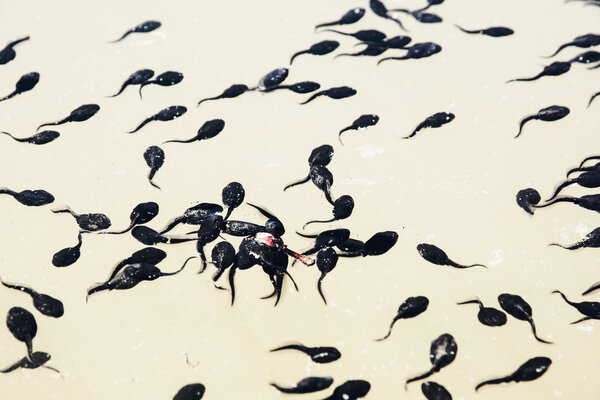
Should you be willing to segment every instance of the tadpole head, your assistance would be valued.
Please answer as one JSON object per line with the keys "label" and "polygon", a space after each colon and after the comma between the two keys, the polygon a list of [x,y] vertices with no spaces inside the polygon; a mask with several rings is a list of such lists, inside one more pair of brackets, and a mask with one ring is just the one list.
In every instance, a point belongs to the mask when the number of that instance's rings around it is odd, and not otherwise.
{"label": "tadpole head", "polygon": [[244,200],[245,196],[245,191],[243,187],[240,183],[236,182],[230,182],[222,191],[222,200],[224,205],[230,208],[235,208],[242,204]]}
{"label": "tadpole head", "polygon": [[534,214],[534,209],[531,207],[537,205],[541,201],[541,197],[538,191],[532,188],[528,188],[519,191],[516,196],[516,201],[518,206],[520,207],[528,213],[532,215]]}
{"label": "tadpole head", "polygon": [[323,249],[322,249],[317,253],[316,260],[317,268],[323,273],[328,273],[332,271],[335,267],[337,263],[338,259],[338,255],[332,247],[328,247]]}
{"label": "tadpole head", "polygon": [[396,243],[398,239],[398,234],[393,231],[385,231],[383,232],[379,232],[372,236],[365,244],[364,248],[362,252],[364,256],[368,256],[381,255],[385,253],[391,249]]}
{"label": "tadpole head", "polygon": [[335,219],[339,220],[347,218],[351,215],[354,207],[354,202],[352,197],[348,195],[344,195],[335,200],[334,204],[333,213]]}
{"label": "tadpole head", "polygon": [[280,220],[275,218],[272,218],[267,221],[265,225],[266,231],[276,237],[281,237],[285,233],[285,229],[284,226]]}
{"label": "tadpole head", "polygon": [[324,144],[312,150],[310,155],[308,159],[308,162],[311,167],[315,165],[325,166],[330,163],[334,154],[334,148],[330,145]]}

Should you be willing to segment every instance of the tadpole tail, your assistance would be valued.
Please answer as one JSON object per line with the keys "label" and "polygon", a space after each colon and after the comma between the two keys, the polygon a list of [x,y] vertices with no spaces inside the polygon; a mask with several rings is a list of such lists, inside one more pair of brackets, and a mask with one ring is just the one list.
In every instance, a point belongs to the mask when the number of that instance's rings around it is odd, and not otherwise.
{"label": "tadpole tail", "polygon": [[0,188],[0,194],[7,194],[13,196],[17,194],[17,192],[11,190],[6,188]]}
{"label": "tadpole tail", "polygon": [[570,323],[570,325],[578,324],[578,323],[586,321],[592,319],[591,317],[582,317],[584,318],[580,318],[580,319]]}
{"label": "tadpole tail", "polygon": [[0,102],[3,101],[7,100],[13,97],[18,94],[18,91],[16,90],[14,91],[8,95],[2,98],[0,98]]}
{"label": "tadpole tail", "polygon": [[392,60],[405,60],[409,58],[408,56],[404,56],[402,57],[387,57],[380,59],[377,63],[377,65],[381,64],[383,61]]}
{"label": "tadpole tail", "polygon": [[541,205],[531,205],[531,207],[538,208],[542,208],[547,207],[556,203],[563,202],[568,202],[575,203],[576,198],[570,197],[560,197]]}
{"label": "tadpole tail", "polygon": [[207,259],[204,250],[204,246],[201,246],[198,251],[200,255],[201,261],[201,268],[198,273],[199,274],[203,273],[206,269],[207,265]]}
{"label": "tadpole tail", "polygon": [[[364,53],[361,52],[363,51],[356,53],[341,53],[334,56],[334,59],[339,57],[346,56],[351,56],[353,57],[360,56]],[[362,43],[358,43],[357,45],[364,44]]]}
{"label": "tadpole tail", "polygon": [[272,87],[264,89],[262,92],[266,93],[281,89],[289,89],[290,87],[290,85],[279,85],[277,86]]}
{"label": "tadpole tail", "polygon": [[28,339],[26,342],[27,352],[27,356],[30,362],[31,361],[34,365],[35,363],[33,356],[33,350],[32,339]]}
{"label": "tadpole tail", "polygon": [[286,345],[270,350],[270,352],[274,352],[284,350],[296,350],[304,352],[306,348],[306,347],[300,344],[289,344],[291,345]]}
{"label": "tadpole tail", "polygon": [[142,95],[142,91],[143,87],[153,83],[153,81],[148,81],[141,84],[140,85],[138,93],[139,92],[140,99],[143,99]]}
{"label": "tadpole tail", "polygon": [[128,132],[130,134],[134,133],[138,131],[143,127],[150,122],[154,121],[156,117],[152,116],[143,121],[137,128],[132,131]]}
{"label": "tadpole tail", "polygon": [[421,375],[408,379],[405,384],[405,390],[409,383],[417,381],[428,378],[430,376],[435,372],[435,367],[432,367],[430,370]]}
{"label": "tadpole tail", "polygon": [[555,290],[551,293],[554,294],[559,294],[567,304],[573,307],[576,307],[577,305],[577,304],[570,301],[562,292],[558,290]]}
{"label": "tadpole tail", "polygon": [[533,334],[535,339],[539,342],[546,344],[553,344],[553,342],[550,342],[540,338],[537,335],[537,333],[534,321],[530,318],[528,321],[532,329]]}
{"label": "tadpole tail", "polygon": [[401,139],[409,139],[413,137],[423,128],[422,124],[419,124],[411,134],[405,137],[401,137]]}
{"label": "tadpole tail", "polygon": [[457,305],[473,304],[477,304],[481,307],[483,306],[481,301],[479,299],[475,299],[473,300],[469,300],[457,303]]}
{"label": "tadpole tail", "polygon": [[588,70],[592,70],[600,68],[600,63],[598,64],[597,64],[593,66],[588,68]]}
{"label": "tadpole tail", "polygon": [[197,258],[196,256],[192,256],[190,257],[189,257],[177,271],[165,273],[163,272],[162,271],[161,276],[170,276],[175,275],[181,272],[186,266],[188,262],[192,259]]}
{"label": "tadpole tail", "polygon": [[129,84],[129,82],[125,82],[117,93],[113,95],[107,97],[111,98],[116,97],[122,93],[126,88]]}
{"label": "tadpole tail", "polygon": [[0,132],[1,133],[2,133],[9,136],[10,137],[14,140],[18,142],[27,142],[28,140],[28,138],[19,138],[15,137],[11,134],[3,131],[4,132]]}
{"label": "tadpole tail", "polygon": [[8,288],[15,289],[26,293],[30,295],[34,295],[38,293],[34,291],[34,290],[27,287],[22,286],[13,284],[10,284],[5,282],[0,279],[0,283],[4,286]]}
{"label": "tadpole tail", "polygon": [[452,261],[451,260],[451,265],[456,268],[462,269],[466,269],[478,266],[483,267],[487,269],[488,267],[482,264],[478,264],[464,265],[456,263]]}
{"label": "tadpole tail", "polygon": [[315,26],[315,31],[320,28],[325,27],[338,25],[340,21],[336,21],[325,23],[320,24]]}
{"label": "tadpole tail", "polygon": [[9,373],[20,368],[19,362],[17,362],[5,368],[0,370],[0,373]]}
{"label": "tadpole tail", "polygon": [[115,232],[105,232],[107,231],[102,232],[98,232],[98,234],[107,234],[114,235],[123,234],[128,232],[137,224],[134,222],[132,222],[126,229],[121,231]]}
{"label": "tadpole tail", "polygon": [[600,289],[600,282],[596,282],[596,283],[592,285],[592,286],[582,293],[582,295],[586,295],[591,293],[599,289]]}
{"label": "tadpole tail", "polygon": [[61,372],[57,369],[53,367],[45,365],[41,365],[41,367],[51,370],[59,374],[61,374]]}
{"label": "tadpole tail", "polygon": [[592,96],[589,101],[587,107],[589,108],[592,103],[596,97],[600,96],[600,92],[598,92],[593,95]]}
{"label": "tadpole tail", "polygon": [[595,167],[576,167],[578,168],[574,168],[568,171],[566,177],[568,178],[572,173],[579,172],[584,172],[591,171],[595,169]]}
{"label": "tadpole tail", "polygon": [[338,256],[341,257],[350,258],[362,256],[362,252],[360,251],[355,251],[357,252],[339,253]]}
{"label": "tadpole tail", "polygon": [[291,275],[286,271],[284,271],[284,274],[289,277],[293,284],[296,291],[299,291],[299,289],[295,281]]}
{"label": "tadpole tail", "polygon": [[246,204],[254,208],[258,211],[265,217],[271,219],[278,219],[274,215],[262,208],[258,206],[248,202],[246,202]]}
{"label": "tadpole tail", "polygon": [[307,177],[291,183],[285,186],[283,190],[285,191],[286,190],[292,187],[308,182],[310,179],[310,175],[307,175]]}
{"label": "tadpole tail", "polygon": [[342,145],[343,145],[343,142],[341,140],[341,134],[345,132],[353,129],[353,127],[351,126],[349,126],[341,130],[340,131],[338,137],[339,140]]}
{"label": "tadpole tail", "polygon": [[185,221],[185,216],[181,216],[172,220],[163,230],[159,232],[161,235],[168,232],[174,228],[176,226],[184,221]]}
{"label": "tadpole tail", "polygon": [[197,108],[201,103],[208,101],[216,100],[222,98],[220,94],[219,96],[211,97],[200,100],[197,104]]}
{"label": "tadpole tail", "polygon": [[534,81],[536,80],[546,75],[542,72],[537,75],[532,77],[526,78],[515,78],[508,81],[505,83],[516,82]]}
{"label": "tadpole tail", "polygon": [[522,131],[523,128],[526,123],[532,120],[534,120],[538,117],[535,115],[530,115],[521,120],[520,124],[519,125],[519,129],[518,134],[513,138],[517,138],[521,135]]}
{"label": "tadpole tail", "polygon": [[25,37],[20,39],[18,39],[8,44],[6,47],[12,48],[18,44],[25,41],[29,40],[31,38],[28,36]]}
{"label": "tadpole tail", "polygon": [[113,41],[109,41],[108,43],[116,43],[121,41],[125,38],[134,31],[129,30],[118,39]]}
{"label": "tadpole tail", "polygon": [[161,190],[161,188],[153,182],[153,178],[155,174],[158,170],[154,168],[152,168],[149,173],[148,178],[149,183],[154,187],[160,190]]}
{"label": "tadpole tail", "polygon": [[55,126],[60,125],[66,122],[67,122],[68,118],[65,118],[65,119],[55,122],[45,123],[39,126],[37,129],[38,131],[41,127],[50,126]]}
{"label": "tadpole tail", "polygon": [[305,101],[298,104],[302,105],[306,104],[312,101],[316,98],[318,97],[326,94],[326,91],[322,91],[314,94],[308,99]]}
{"label": "tadpole tail", "polygon": [[403,25],[399,19],[389,16],[386,18],[389,19],[397,23],[401,29],[405,31],[405,32],[409,32]]}
{"label": "tadpole tail", "polygon": [[110,286],[108,282],[98,285],[93,287],[88,290],[86,297],[86,303],[87,303],[90,296],[95,293],[106,290],[110,290]]}
{"label": "tadpole tail", "polygon": [[74,212],[68,207],[64,208],[65,209],[50,210],[54,213],[68,213],[72,215],[73,216],[75,216]]}
{"label": "tadpole tail", "polygon": [[551,58],[555,56],[561,51],[566,48],[574,44],[571,42],[569,43],[567,43],[560,46],[552,55],[543,57],[544,58]]}
{"label": "tadpole tail", "polygon": [[191,143],[197,140],[197,138],[196,136],[190,139],[180,140],[171,140],[163,142],[163,144],[170,143]]}
{"label": "tadpole tail", "polygon": [[556,246],[560,247],[564,249],[571,250],[575,250],[584,247],[584,246],[583,242],[579,242],[569,246],[564,246],[558,243],[550,243],[549,246]]}
{"label": "tadpole tail", "polygon": [[460,26],[456,24],[455,23],[455,27],[456,27],[460,30],[465,33],[472,34],[478,34],[482,32],[479,30],[469,30],[465,29]]}
{"label": "tadpole tail", "polygon": [[293,55],[290,60],[290,65],[292,65],[295,58],[300,55],[305,54],[306,54],[310,51],[306,50],[302,50],[294,54]]}
{"label": "tadpole tail", "polygon": [[307,238],[315,238],[319,235],[317,234],[311,234],[301,233],[297,231],[295,233],[302,237]]}
{"label": "tadpole tail", "polygon": [[230,286],[231,294],[231,305],[233,306],[235,298],[235,290],[234,281],[235,271],[237,268],[235,261],[234,263],[231,267],[228,274],[228,278]]}
{"label": "tadpole tail", "polygon": [[327,220],[313,220],[309,221],[303,225],[303,229],[310,224],[315,223],[328,223],[336,221],[337,220],[334,216],[334,218]]}
{"label": "tadpole tail", "polygon": [[506,377],[493,379],[482,382],[476,386],[475,390],[478,391],[481,387],[492,384],[508,383],[512,381],[514,381],[513,380],[512,376],[508,376]]}
{"label": "tadpole tail", "polygon": [[323,192],[327,201],[333,206],[335,203],[331,196],[330,187],[329,185],[323,189]]}
{"label": "tadpole tail", "polygon": [[282,387],[275,383],[271,383],[269,384],[278,390],[283,393],[294,394],[298,393],[297,388],[290,388]]}
{"label": "tadpole tail", "polygon": [[600,159],[600,156],[591,156],[586,158],[580,163],[579,169],[580,168],[584,167],[583,166],[587,161]]}
{"label": "tadpole tail", "polygon": [[552,196],[545,201],[550,201],[554,199],[559,193],[562,189],[571,185],[578,182],[577,179],[573,179],[575,180],[568,180],[564,182],[556,188],[556,189]]}
{"label": "tadpole tail", "polygon": [[409,14],[411,13],[411,11],[407,9],[392,9],[388,11],[395,12],[401,12]]}
{"label": "tadpole tail", "polygon": [[325,304],[326,306],[327,304],[327,302],[322,290],[322,282],[326,275],[325,273],[322,273],[317,283],[317,288],[319,293]]}
{"label": "tadpole tail", "polygon": [[344,32],[332,29],[326,29],[321,31],[322,32],[332,32],[347,36],[352,36],[351,34]]}
{"label": "tadpole tail", "polygon": [[274,306],[277,306],[280,300],[282,292],[283,279],[283,275],[278,275],[276,278],[276,284],[275,288],[276,296],[276,300]]}
{"label": "tadpole tail", "polygon": [[389,329],[388,333],[383,337],[378,339],[375,339],[375,341],[382,341],[386,339],[391,335],[394,324],[400,319],[399,316],[396,316],[391,323]]}

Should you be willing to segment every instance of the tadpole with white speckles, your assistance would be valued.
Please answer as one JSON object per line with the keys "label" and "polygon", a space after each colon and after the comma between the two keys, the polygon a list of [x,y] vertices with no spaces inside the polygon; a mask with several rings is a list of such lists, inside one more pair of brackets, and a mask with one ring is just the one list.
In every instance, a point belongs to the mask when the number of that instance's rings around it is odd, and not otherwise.
{"label": "tadpole with white speckles", "polygon": [[150,122],[155,121],[170,121],[178,118],[187,112],[187,108],[184,106],[169,106],[144,120],[137,128],[132,131],[127,132],[131,134],[139,131],[143,127]]}
{"label": "tadpole with white speckles", "polygon": [[140,84],[139,93],[140,98],[142,98],[142,90],[145,86],[153,84],[165,87],[171,86],[175,85],[179,83],[183,80],[184,76],[182,73],[175,71],[168,71],[159,75],[153,80],[148,80]]}
{"label": "tadpole with white speckles", "polygon": [[531,381],[539,378],[544,374],[552,363],[551,359],[544,357],[536,357],[529,360],[522,365],[512,374],[506,377],[493,379],[485,381],[477,385],[475,389],[477,391],[482,387],[486,385],[503,383]]}
{"label": "tadpole with white speckles", "polygon": [[547,58],[553,57],[561,51],[566,48],[572,46],[582,48],[587,48],[595,46],[600,45],[600,35],[594,34],[587,34],[580,36],[576,37],[573,41],[566,43],[562,45],[550,56]]}
{"label": "tadpole with white speckles", "polygon": [[379,339],[376,339],[376,341],[382,341],[386,339],[391,335],[393,326],[398,320],[402,319],[406,319],[413,318],[421,314],[427,310],[429,303],[429,298],[422,296],[416,296],[414,297],[409,297],[400,305],[398,309],[397,314],[394,318],[391,323],[387,334],[383,337]]}
{"label": "tadpole with white speckles", "polygon": [[28,311],[20,307],[13,307],[7,312],[6,323],[7,327],[13,336],[18,340],[26,344],[29,360],[33,360],[32,342],[37,333],[37,324],[33,315]]}
{"label": "tadpole with white speckles", "polygon": [[35,134],[29,137],[23,138],[18,138],[7,132],[0,132],[10,137],[17,142],[26,143],[37,145],[41,145],[49,143],[56,139],[60,136],[60,132],[50,130],[46,130]]}
{"label": "tadpole with white speckles", "polygon": [[61,301],[49,295],[39,293],[36,291],[28,287],[4,282],[0,279],[0,283],[4,286],[27,294],[31,296],[35,308],[44,315],[56,318],[61,317],[64,313],[64,307]]}
{"label": "tadpole with white speckles", "polygon": [[442,51],[442,47],[436,43],[428,42],[422,43],[417,43],[413,45],[407,49],[408,51],[406,55],[401,57],[389,57],[383,58],[377,62],[378,65],[384,61],[389,60],[400,60],[417,59],[426,58],[434,55]]}
{"label": "tadpole with white speckles", "polygon": [[158,146],[153,145],[147,148],[143,155],[144,160],[150,169],[148,176],[148,180],[151,185],[156,188],[161,189],[160,187],[153,182],[153,178],[157,171],[161,168],[164,163],[165,158],[165,154],[163,150]]}
{"label": "tadpole with white speckles", "polygon": [[289,345],[283,346],[270,350],[272,352],[286,350],[295,350],[303,352],[311,358],[311,360],[317,363],[329,363],[338,360],[341,356],[339,350],[334,347],[308,347],[301,344],[293,344]]}
{"label": "tadpole with white speckles", "polygon": [[450,266],[454,268],[463,269],[471,268],[478,266],[482,267],[487,268],[484,264],[477,264],[465,265],[459,264],[450,259],[444,251],[438,247],[434,245],[425,243],[420,243],[422,244],[417,245],[417,250],[422,257],[427,261],[433,264],[437,265],[446,266]]}
{"label": "tadpole with white speckles", "polygon": [[224,128],[226,122],[221,119],[214,119],[205,122],[199,129],[196,135],[190,139],[178,140],[169,140],[163,143],[191,143],[197,141],[205,140],[213,138],[219,134]]}
{"label": "tadpole with white speckles", "polygon": [[64,248],[53,255],[52,264],[56,267],[66,267],[71,265],[75,263],[79,258],[81,254],[80,250],[82,245],[82,234],[80,231],[78,234],[78,243],[73,247]]}
{"label": "tadpole with white speckles", "polygon": [[517,319],[528,322],[531,326],[534,337],[539,342],[547,344],[551,344],[553,343],[539,338],[537,335],[535,324],[533,320],[531,307],[521,296],[505,293],[498,296],[498,301],[502,309],[507,313]]}
{"label": "tadpole with white speckles", "polygon": [[378,0],[370,0],[369,5],[372,11],[378,16],[386,19],[391,20],[397,23],[401,29],[406,30],[400,20],[391,16],[385,4]]}
{"label": "tadpole with white speckles", "polygon": [[111,226],[111,222],[109,218],[104,214],[100,213],[92,213],[78,214],[72,211],[68,206],[62,209],[52,210],[53,213],[67,213],[74,217],[78,226],[83,230],[89,232],[93,232],[106,229]]}
{"label": "tadpole with white speckles", "polygon": [[142,224],[149,222],[158,215],[159,211],[159,205],[154,202],[146,202],[136,205],[130,214],[130,225],[125,229],[121,231],[115,232],[100,232],[103,234],[122,234],[127,232],[132,229],[135,225]]}
{"label": "tadpole with white speckles", "polygon": [[447,333],[440,336],[431,343],[429,359],[432,365],[431,369],[423,374],[409,379],[405,382],[405,388],[409,383],[428,378],[433,374],[438,372],[443,368],[453,362],[456,357],[457,351],[457,343],[452,335]]}
{"label": "tadpole with white speckles", "polygon": [[321,91],[314,94],[308,99],[300,104],[303,105],[308,103],[321,96],[325,96],[337,100],[342,99],[353,96],[358,92],[356,90],[350,87],[346,86],[342,86],[340,87],[336,87]]}
{"label": "tadpole with white speckles", "polygon": [[356,119],[351,125],[340,130],[338,137],[341,144],[343,145],[341,138],[341,134],[347,131],[352,130],[363,130],[369,127],[373,126],[377,124],[379,120],[379,116],[372,114],[365,114]]}
{"label": "tadpole with white speckles", "polygon": [[309,49],[304,50],[297,52],[291,57],[290,61],[290,65],[293,64],[294,59],[299,56],[303,54],[308,54],[321,56],[326,55],[336,50],[339,46],[339,42],[330,40],[324,40],[313,45],[309,47]]}
{"label": "tadpole with white speckles", "polygon": [[121,94],[125,90],[127,86],[132,85],[140,85],[146,82],[154,76],[154,71],[150,69],[142,69],[132,73],[122,85],[119,91],[115,94],[108,97],[115,97]]}
{"label": "tadpole with white speckles", "polygon": [[37,190],[24,190],[20,192],[16,192],[12,190],[5,188],[0,188],[0,194],[7,194],[11,196],[20,203],[26,206],[41,206],[46,205],[51,203],[55,200],[52,194],[44,190],[39,189]]}
{"label": "tadpole with white speckles", "polygon": [[303,394],[312,393],[326,389],[330,387],[333,382],[333,378],[329,377],[307,377],[298,382],[294,387],[283,387],[275,383],[271,383],[271,385],[278,390],[283,393],[292,394]]}
{"label": "tadpole with white speckles", "polygon": [[125,38],[129,35],[133,33],[146,33],[151,32],[157,29],[161,26],[161,22],[151,20],[142,23],[129,30],[123,34],[120,38],[108,43],[115,43],[119,42]]}
{"label": "tadpole with white speckles", "polygon": [[364,16],[365,12],[365,8],[353,8],[345,13],[339,20],[331,22],[323,23],[320,24],[315,27],[315,30],[319,28],[324,27],[339,25],[347,25],[355,23],[359,21]]}

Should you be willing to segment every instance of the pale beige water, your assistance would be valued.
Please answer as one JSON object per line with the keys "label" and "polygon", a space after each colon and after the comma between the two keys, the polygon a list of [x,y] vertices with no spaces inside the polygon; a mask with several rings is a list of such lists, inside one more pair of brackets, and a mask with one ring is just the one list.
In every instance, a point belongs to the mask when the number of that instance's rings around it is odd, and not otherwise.
{"label": "pale beige water", "polygon": [[[13,290],[0,290],[1,315],[14,305],[33,311],[39,327],[33,348],[53,354],[50,365],[62,371],[62,377],[44,369],[17,371],[0,377],[0,399],[169,399],[186,383],[200,382],[207,386],[205,399],[276,399],[286,397],[269,386],[270,381],[290,386],[308,375],[333,376],[337,385],[348,379],[367,379],[372,385],[369,399],[422,399],[418,382],[403,388],[405,380],[429,368],[429,343],[442,333],[452,333],[459,345],[457,360],[430,379],[444,385],[456,399],[591,399],[600,397],[596,320],[570,326],[580,315],[550,291],[560,289],[579,302],[578,294],[600,278],[595,249],[571,252],[546,244],[575,242],[597,226],[598,215],[568,204],[541,210],[532,218],[516,206],[513,196],[524,187],[537,187],[545,199],[568,169],[598,150],[598,104],[585,108],[590,95],[600,89],[597,72],[576,63],[568,74],[528,83],[504,83],[507,79],[536,75],[548,61],[540,58],[576,36],[597,31],[600,9],[559,1],[450,1],[431,10],[444,18],[444,24],[422,25],[407,17],[402,18],[415,42],[434,40],[444,51],[426,60],[376,64],[377,58],[298,57],[287,81],[315,80],[325,88],[349,84],[359,92],[355,97],[338,101],[323,98],[299,107],[305,96],[282,91],[267,95],[255,93],[194,107],[199,99],[219,94],[232,83],[253,84],[268,71],[288,64],[291,54],[325,38],[340,40],[340,51],[351,50],[353,39],[312,31],[315,24],[336,19],[349,9],[367,1],[266,1],[152,2],[3,1],[0,40],[6,42],[30,34],[31,40],[16,47],[17,59],[1,67],[0,93],[10,92],[20,75],[35,70],[42,76],[35,90],[0,104],[0,129],[22,136],[32,135],[39,124],[59,119],[83,103],[98,103],[102,110],[88,122],[60,126],[61,137],[50,145],[32,146],[1,137],[0,185],[17,190],[43,188],[54,194],[56,203],[41,208],[24,207],[8,196],[0,196],[0,276],[7,281],[22,283],[63,300],[66,311],[61,319],[46,318],[33,309],[30,298]],[[347,228],[364,241],[377,231],[394,230],[400,234],[398,244],[385,256],[362,259],[343,259],[323,283],[330,305],[324,306],[316,290],[317,270],[300,265],[289,268],[300,287],[299,294],[287,283],[279,307],[258,298],[270,292],[269,279],[257,268],[237,274],[238,297],[233,308],[228,293],[213,288],[209,272],[197,276],[198,260],[179,275],[141,284],[127,291],[101,293],[84,302],[87,287],[106,278],[114,264],[143,246],[130,236],[85,236],[81,259],[69,268],[57,269],[50,262],[55,251],[75,244],[77,228],[72,217],[49,211],[66,204],[78,212],[104,212],[117,230],[128,225],[130,210],[141,201],[158,201],[161,214],[148,225],[158,230],[192,204],[219,201],[222,187],[233,179],[245,185],[247,201],[266,206],[285,222],[288,233],[283,237],[291,248],[302,250],[311,244],[292,232],[309,219],[330,217],[331,208],[312,184],[282,191],[286,183],[306,175],[309,150],[325,142],[335,146],[333,195],[352,194],[357,204],[352,218],[330,225]],[[527,324],[511,317],[503,328],[486,328],[476,320],[477,307],[454,304],[478,295],[486,305],[498,308],[496,298],[502,292],[519,293],[532,305],[539,335],[557,344],[536,343]],[[168,139],[192,137],[205,120],[222,117],[227,127],[217,138],[196,144],[165,144],[166,162],[155,178],[162,191],[149,187],[143,151]],[[172,88],[148,86],[141,102],[133,86],[113,100],[103,97],[113,94],[130,73],[141,68],[183,71],[185,80]],[[554,360],[548,372],[535,382],[485,387],[475,395],[474,386],[483,380],[508,374],[531,357],[544,355]],[[298,352],[269,353],[268,349],[291,342],[336,346],[344,354],[338,362],[319,366]],[[425,263],[414,248],[422,241],[437,244],[459,263],[486,263],[490,269],[454,270]],[[413,295],[426,295],[432,302],[427,312],[415,319],[399,321],[387,342],[372,341],[384,335],[401,301]],[[521,118],[553,103],[568,106],[572,114],[557,123],[530,122],[519,139],[514,139]],[[159,109],[176,104],[188,106],[189,112],[177,121],[151,123],[134,135],[125,134]],[[411,141],[401,140],[421,121],[438,110],[453,112],[457,118],[444,128],[424,130]],[[24,356],[24,347],[4,328],[0,330],[0,364],[7,365]],[[453,24],[471,28],[501,25],[513,28],[517,34],[501,39],[464,35]],[[159,267],[171,272],[196,251],[193,243],[163,247],[170,255]],[[343,148],[336,133],[364,113],[378,113],[380,124],[366,131],[345,133]],[[363,20],[344,31],[377,28],[391,36],[403,33],[395,23],[377,18],[369,11]],[[164,25],[154,33],[132,35],[119,44],[107,44],[131,27],[147,19],[159,19]],[[263,223],[260,215],[243,205],[233,218]],[[418,8],[422,1],[387,1],[388,7]],[[571,47],[556,59],[567,60],[584,50]],[[573,187],[564,193],[581,195],[594,192]],[[322,399],[330,390],[297,398]]]}

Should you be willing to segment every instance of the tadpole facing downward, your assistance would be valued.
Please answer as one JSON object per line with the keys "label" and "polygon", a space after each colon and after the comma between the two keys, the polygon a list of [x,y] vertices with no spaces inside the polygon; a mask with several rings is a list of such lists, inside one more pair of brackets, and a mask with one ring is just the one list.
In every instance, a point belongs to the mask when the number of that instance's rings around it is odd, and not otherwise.
{"label": "tadpole facing downward", "polygon": [[433,341],[431,345],[429,358],[432,365],[433,365],[431,369],[425,373],[407,380],[405,386],[412,382],[424,379],[439,371],[446,366],[453,362],[456,357],[457,349],[457,344],[453,336],[449,334],[443,334]]}

